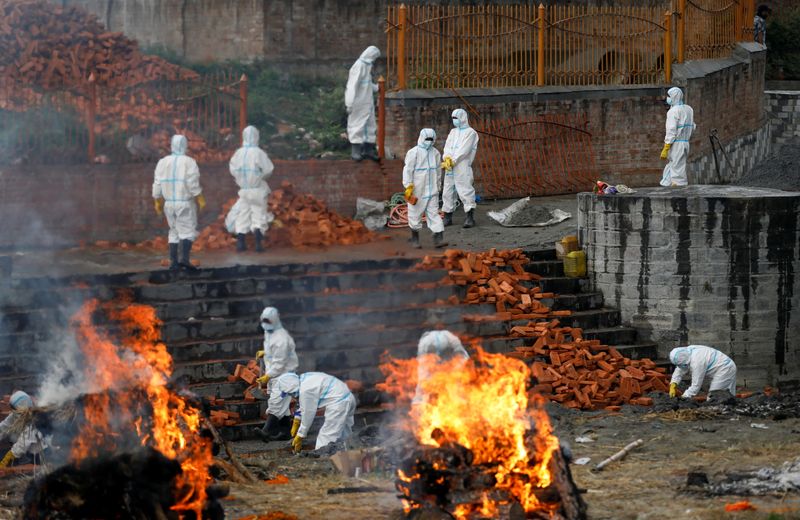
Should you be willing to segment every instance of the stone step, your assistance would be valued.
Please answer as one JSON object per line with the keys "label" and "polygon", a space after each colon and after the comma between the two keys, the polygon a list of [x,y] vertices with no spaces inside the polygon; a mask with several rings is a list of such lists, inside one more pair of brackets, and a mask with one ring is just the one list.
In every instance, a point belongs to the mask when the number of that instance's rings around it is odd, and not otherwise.
{"label": "stone step", "polygon": [[600,340],[602,344],[611,345],[616,345],[635,344],[637,341],[637,331],[631,327],[619,326],[590,330],[584,330],[584,338],[589,339],[596,339]]}
{"label": "stone step", "polygon": [[[602,329],[618,326],[620,322],[619,312],[612,309],[602,308],[574,312],[569,316],[557,317],[562,326],[580,328],[585,330]],[[512,328],[516,326],[526,326],[531,320],[517,320],[509,322],[497,321],[487,321],[469,322],[466,328],[466,332],[472,335],[481,337],[505,334],[509,334]]]}
{"label": "stone step", "polygon": [[559,260],[539,260],[528,263],[525,267],[525,271],[545,277],[563,277],[564,275],[563,261]]}
{"label": "stone step", "polygon": [[556,252],[554,248],[548,249],[524,250],[525,255],[532,261],[557,261]]}
{"label": "stone step", "polygon": [[565,277],[549,277],[543,278],[537,282],[534,282],[534,286],[538,285],[544,292],[552,292],[556,294],[574,294],[581,293],[589,289],[589,282],[588,278],[573,278]]}

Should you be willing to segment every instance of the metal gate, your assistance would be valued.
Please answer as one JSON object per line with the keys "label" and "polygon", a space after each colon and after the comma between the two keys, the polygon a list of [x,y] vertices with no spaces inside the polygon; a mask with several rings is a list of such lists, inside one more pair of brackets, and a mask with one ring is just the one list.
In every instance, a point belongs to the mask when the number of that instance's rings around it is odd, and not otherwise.
{"label": "metal gate", "polygon": [[549,195],[590,191],[598,174],[596,169],[588,123],[584,116],[573,116],[566,114],[547,114],[525,119],[521,118],[477,122],[474,126],[481,136],[474,166],[476,190],[485,198],[507,198]]}

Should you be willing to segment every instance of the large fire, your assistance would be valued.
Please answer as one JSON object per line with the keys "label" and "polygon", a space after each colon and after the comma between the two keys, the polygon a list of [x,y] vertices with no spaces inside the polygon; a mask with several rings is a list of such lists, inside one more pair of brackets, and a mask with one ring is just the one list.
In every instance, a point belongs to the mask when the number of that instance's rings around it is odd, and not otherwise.
{"label": "large fire", "polygon": [[[531,373],[527,365],[518,360],[498,354],[489,354],[479,348],[471,360],[454,359],[443,361],[432,355],[422,359],[390,360],[381,366],[387,380],[379,388],[395,395],[399,401],[412,399],[409,424],[419,444],[437,447],[449,442],[456,442],[474,452],[476,465],[487,464],[496,467],[496,487],[505,491],[522,505],[526,512],[547,510],[548,506],[538,501],[533,490],[549,486],[552,479],[548,464],[559,446],[540,398],[529,401],[527,388]],[[472,513],[490,517],[499,504],[484,494],[481,506],[459,505],[453,513],[458,519],[467,519]],[[418,372],[426,375],[416,389]],[[398,479],[407,481],[414,476],[400,474]],[[412,504],[405,503],[407,510]]]}
{"label": "large fire", "polygon": [[[212,457],[208,441],[200,436],[201,413],[167,387],[172,371],[172,359],[160,338],[160,323],[152,307],[126,302],[116,302],[101,305],[97,300],[86,303],[74,317],[72,323],[86,363],[84,376],[91,392],[84,400],[84,425],[72,444],[71,459],[76,462],[113,451],[134,437],[139,444],[153,447],[166,456],[179,461],[183,470],[176,484],[176,511],[193,511],[199,519],[206,500],[206,489]],[[120,329],[117,342],[93,325],[93,316],[100,309]]]}

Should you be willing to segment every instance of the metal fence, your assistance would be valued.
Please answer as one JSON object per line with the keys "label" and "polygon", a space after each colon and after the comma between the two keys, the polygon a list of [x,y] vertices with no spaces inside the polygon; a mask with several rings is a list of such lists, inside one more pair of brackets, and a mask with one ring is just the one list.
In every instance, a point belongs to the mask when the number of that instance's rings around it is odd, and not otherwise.
{"label": "metal fence", "polygon": [[44,90],[20,85],[8,80],[0,82],[0,163],[38,162],[43,163],[109,162],[149,161],[168,153],[172,134],[179,133],[186,135],[189,141],[189,153],[201,162],[226,160],[233,149],[240,145],[240,130],[246,122],[247,80],[231,71],[225,71],[198,77],[190,81],[152,81],[125,88],[107,88],[88,81],[79,89]]}
{"label": "metal fence", "polygon": [[483,196],[489,198],[505,198],[535,195],[571,193],[591,190],[598,173],[594,160],[588,122],[585,117],[565,114],[544,114],[536,117],[486,121],[479,121],[474,125],[480,136],[480,149],[474,165],[476,187]]}
{"label": "metal fence", "polygon": [[529,3],[490,5],[389,5],[386,22],[389,88],[481,88],[554,85],[649,84],[670,82],[673,57],[680,63],[687,59],[716,58],[728,55],[737,41],[752,39],[753,0],[676,0],[676,10],[672,10],[672,2],[665,2],[662,7],[644,6],[635,2],[612,6],[572,5],[533,6]]}

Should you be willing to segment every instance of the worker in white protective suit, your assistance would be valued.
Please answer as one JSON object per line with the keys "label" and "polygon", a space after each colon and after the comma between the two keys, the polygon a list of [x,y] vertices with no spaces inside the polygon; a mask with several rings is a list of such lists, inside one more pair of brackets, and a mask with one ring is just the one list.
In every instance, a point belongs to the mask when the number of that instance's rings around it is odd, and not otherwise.
{"label": "worker in white protective suit", "polygon": [[[165,214],[169,227],[168,239],[171,271],[180,267],[190,270],[195,270],[190,261],[190,253],[193,241],[197,238],[197,214],[198,206],[202,210],[206,204],[199,181],[199,167],[194,159],[186,155],[188,145],[186,137],[182,135],[173,135],[171,142],[172,154],[159,160],[155,170],[152,194],[157,215]],[[181,250],[180,261],[178,257],[179,245]]]}
{"label": "worker in white protective suit", "polygon": [[243,131],[243,146],[236,151],[230,160],[229,169],[239,188],[237,201],[231,209],[226,219],[226,226],[229,231],[237,236],[237,251],[246,251],[246,233],[254,232],[255,237],[255,250],[259,252],[263,251],[262,239],[274,217],[268,210],[267,199],[271,191],[266,181],[272,174],[274,167],[266,152],[259,147],[259,132],[254,126],[248,126]]}
{"label": "worker in white protective suit", "polygon": [[415,395],[413,402],[422,401],[424,394],[422,388],[423,382],[427,380],[433,372],[437,370],[441,362],[454,358],[469,359],[469,355],[463,346],[459,338],[449,331],[445,330],[426,331],[421,337],[418,344],[417,363],[418,378]]}
{"label": "worker in white protective suit", "polygon": [[702,387],[704,380],[707,376],[711,378],[709,390],[709,395],[713,392],[726,389],[732,396],[736,396],[736,384],[737,368],[733,360],[720,351],[707,346],[697,345],[690,345],[686,347],[675,348],[670,353],[670,360],[676,367],[671,379],[669,395],[674,398],[677,394],[677,386],[687,373],[691,374],[691,386],[682,394],[682,398],[690,398],[696,396]]}
{"label": "worker in white protective suit", "polygon": [[457,197],[461,201],[466,217],[463,227],[470,228],[475,225],[474,210],[476,206],[473,179],[472,163],[476,154],[479,138],[478,133],[469,125],[467,112],[463,109],[457,109],[452,112],[452,120],[454,128],[449,133],[443,152],[444,157],[442,167],[445,171],[442,196],[443,200],[444,226],[452,225],[452,215],[455,209]]}
{"label": "worker in white protective suit", "polygon": [[419,240],[419,231],[422,227],[422,217],[425,216],[428,227],[433,234],[434,247],[439,248],[447,245],[443,240],[444,226],[439,211],[439,185],[441,181],[440,153],[433,145],[436,138],[435,130],[428,128],[421,130],[418,140],[418,144],[407,152],[403,172],[403,183],[408,210],[408,221],[411,232],[410,242],[414,248],[421,248]]}
{"label": "worker in white protective suit", "polygon": [[369,46],[351,67],[345,92],[345,103],[348,115],[347,128],[348,138],[351,144],[351,159],[359,161],[365,157],[374,160],[378,160],[376,145],[376,134],[377,128],[373,95],[378,91],[378,85],[372,79],[372,68],[375,61],[380,55],[379,49],[374,46]]}
{"label": "worker in white protective suit", "polygon": [[687,169],[688,165],[689,143],[692,134],[696,127],[693,116],[693,110],[690,106],[685,104],[682,90],[676,86],[669,89],[666,101],[670,108],[667,114],[665,143],[661,153],[661,160],[669,160],[664,169],[662,178],[660,182],[661,186],[684,186],[688,185]]}
{"label": "worker in white protective suit", "polygon": [[292,430],[293,439],[292,444],[295,452],[301,451],[303,441],[307,436],[319,408],[325,408],[324,422],[317,436],[315,450],[319,450],[331,444],[346,441],[352,433],[356,403],[355,397],[344,382],[333,376],[320,372],[308,372],[299,376],[294,373],[287,373],[278,377],[275,384],[276,390],[280,392],[286,402],[284,406],[288,408],[290,399],[294,398],[299,401],[300,417],[295,419]]}
{"label": "worker in white protective suit", "polygon": [[50,445],[51,438],[41,433],[34,425],[30,417],[27,418],[28,424],[19,424],[26,419],[23,416],[24,411],[33,407],[33,400],[28,394],[22,391],[15,391],[11,396],[9,401],[12,411],[0,424],[0,439],[9,438],[13,443],[11,448],[0,461],[0,468],[7,467],[27,454],[34,456],[40,456]]}
{"label": "worker in white protective suit", "polygon": [[278,310],[274,307],[265,307],[260,317],[260,326],[264,332],[263,349],[256,352],[256,359],[261,360],[262,375],[256,380],[262,387],[266,386],[269,392],[268,417],[262,428],[256,430],[258,436],[264,441],[287,439],[290,427],[291,417],[288,403],[275,388],[275,380],[282,374],[296,371],[299,365],[294,340],[282,325],[280,319]]}

